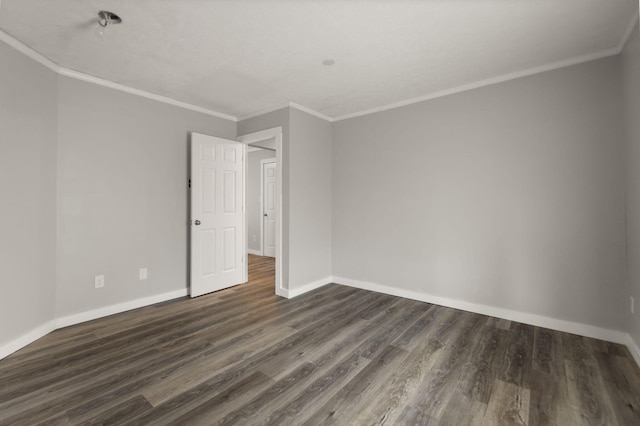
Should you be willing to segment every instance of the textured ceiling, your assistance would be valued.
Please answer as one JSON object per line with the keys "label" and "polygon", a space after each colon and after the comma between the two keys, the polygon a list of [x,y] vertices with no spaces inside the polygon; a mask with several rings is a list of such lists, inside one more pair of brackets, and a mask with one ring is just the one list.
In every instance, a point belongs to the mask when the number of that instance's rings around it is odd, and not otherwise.
{"label": "textured ceiling", "polygon": [[[525,70],[616,49],[637,11],[637,0],[387,0],[383,1],[333,0],[245,0],[223,1],[197,0],[2,0],[0,4],[0,29],[65,68],[73,70],[240,118],[293,102],[335,118]],[[124,24],[108,28],[104,38],[95,37],[97,12],[103,8],[121,15]],[[324,59],[336,60],[333,66],[321,65]]]}

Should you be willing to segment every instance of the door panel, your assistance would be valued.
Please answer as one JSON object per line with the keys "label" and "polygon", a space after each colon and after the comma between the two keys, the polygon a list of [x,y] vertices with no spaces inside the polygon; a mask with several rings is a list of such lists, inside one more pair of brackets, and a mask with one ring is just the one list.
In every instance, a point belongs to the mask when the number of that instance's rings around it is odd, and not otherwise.
{"label": "door panel", "polygon": [[205,230],[201,232],[202,244],[201,242],[202,250],[202,256],[201,254],[202,261],[202,276],[205,277],[215,274],[215,247],[216,243],[215,234],[216,234],[215,230]]}
{"label": "door panel", "polygon": [[242,283],[246,274],[246,258],[244,252],[244,162],[244,145],[235,142],[210,136],[192,133],[191,148],[191,275],[190,292],[193,297]]}
{"label": "door panel", "polygon": [[276,242],[276,222],[277,218],[276,181],[276,163],[274,159],[272,162],[264,162],[263,165],[263,243],[263,254],[266,256],[275,257],[276,250],[275,246]]}

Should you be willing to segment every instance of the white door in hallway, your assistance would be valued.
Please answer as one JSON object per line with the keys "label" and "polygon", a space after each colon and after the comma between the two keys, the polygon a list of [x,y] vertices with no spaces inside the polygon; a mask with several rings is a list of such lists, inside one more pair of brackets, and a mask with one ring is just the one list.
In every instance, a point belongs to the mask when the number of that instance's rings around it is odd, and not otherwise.
{"label": "white door in hallway", "polygon": [[190,296],[194,297],[246,282],[247,278],[247,265],[245,251],[244,224],[244,145],[236,142],[202,134],[191,133],[191,211]]}
{"label": "white door in hallway", "polygon": [[263,215],[263,222],[262,226],[263,234],[263,256],[275,257],[276,253],[276,235],[277,205],[276,176],[276,159],[262,160],[262,193]]}

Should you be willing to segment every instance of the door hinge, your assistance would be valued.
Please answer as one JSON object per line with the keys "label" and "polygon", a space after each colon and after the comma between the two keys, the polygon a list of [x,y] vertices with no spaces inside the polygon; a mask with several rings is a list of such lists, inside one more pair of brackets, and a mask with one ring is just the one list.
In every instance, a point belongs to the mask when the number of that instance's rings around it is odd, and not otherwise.
{"label": "door hinge", "polygon": [[191,179],[189,179],[188,182],[188,187],[191,188]]}

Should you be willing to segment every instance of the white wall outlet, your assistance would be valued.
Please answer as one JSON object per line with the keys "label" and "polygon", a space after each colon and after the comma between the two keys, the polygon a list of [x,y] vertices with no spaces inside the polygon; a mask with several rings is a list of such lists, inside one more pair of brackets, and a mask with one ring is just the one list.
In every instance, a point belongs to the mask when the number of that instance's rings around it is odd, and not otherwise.
{"label": "white wall outlet", "polygon": [[103,275],[97,275],[99,276],[95,276],[95,278],[94,282],[95,288],[101,288],[105,286],[105,276]]}
{"label": "white wall outlet", "polygon": [[139,271],[139,280],[146,280],[148,276],[148,272],[147,268],[140,268]]}
{"label": "white wall outlet", "polygon": [[631,314],[634,314],[634,297],[632,296],[630,296],[630,310]]}
{"label": "white wall outlet", "polygon": [[257,235],[253,234],[253,242],[257,242]]}

